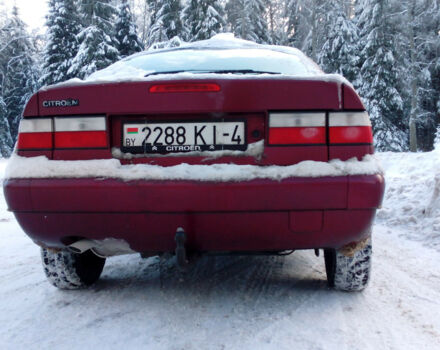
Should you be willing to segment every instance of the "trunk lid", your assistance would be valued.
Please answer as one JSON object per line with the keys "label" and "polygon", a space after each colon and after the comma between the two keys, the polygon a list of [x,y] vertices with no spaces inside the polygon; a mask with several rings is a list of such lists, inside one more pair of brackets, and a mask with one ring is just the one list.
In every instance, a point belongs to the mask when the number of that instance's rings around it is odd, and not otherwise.
{"label": "trunk lid", "polygon": [[[151,93],[152,87],[164,84],[194,84],[195,80],[128,82],[97,84],[62,85],[58,87],[40,91],[38,95],[39,116],[55,116],[106,115],[109,128],[109,148],[107,156],[120,158],[123,163],[150,163],[164,165],[172,165],[184,162],[191,164],[207,164],[225,162],[239,164],[284,165],[293,164],[303,160],[328,161],[328,149],[326,145],[299,145],[293,151],[290,147],[267,146],[268,128],[268,113],[279,111],[337,111],[342,107],[341,86],[338,82],[314,80],[302,80],[271,77],[271,79],[207,79],[197,80],[197,84],[217,84],[220,88],[216,91]],[[227,123],[233,121],[245,122],[244,134],[248,150],[230,150],[230,152],[180,153],[173,152],[146,155],[124,149],[122,142],[124,123],[140,124],[145,123]],[[54,159],[80,159],[105,156],[103,150],[53,150]]]}

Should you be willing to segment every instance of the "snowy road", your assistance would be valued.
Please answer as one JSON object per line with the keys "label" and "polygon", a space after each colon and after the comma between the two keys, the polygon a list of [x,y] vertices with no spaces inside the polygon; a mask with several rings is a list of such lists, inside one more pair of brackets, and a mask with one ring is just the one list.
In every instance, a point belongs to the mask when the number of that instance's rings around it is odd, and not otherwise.
{"label": "snowy road", "polygon": [[[161,264],[157,258],[143,260],[134,255],[108,259],[101,279],[92,289],[77,291],[60,291],[51,286],[45,279],[39,257],[39,249],[24,235],[11,214],[7,212],[2,192],[0,194],[0,349],[58,349],[62,348],[85,349],[93,348],[128,349],[321,349],[436,349],[440,343],[440,252],[431,248],[413,231],[423,226],[423,222],[400,221],[390,217],[399,199],[388,198],[374,230],[374,269],[370,286],[362,293],[350,294],[329,290],[326,285],[323,258],[316,258],[312,252],[297,252],[287,257],[204,257],[193,266],[185,282],[179,282],[172,259]],[[432,180],[408,181],[405,186],[408,204],[421,200],[413,186],[425,186],[427,191],[434,192],[435,181],[432,173]],[[386,167],[400,174],[399,164],[409,157],[386,156]],[[403,184],[402,176],[395,176],[391,173],[388,187],[395,194]],[[438,201],[432,193],[425,201],[435,206],[429,211],[436,213]],[[437,163],[422,159],[420,164],[427,167]],[[431,225],[435,218],[426,218]],[[0,169],[4,168],[4,161],[0,161]],[[440,234],[432,230],[432,236]],[[401,209],[396,207],[396,216]]]}

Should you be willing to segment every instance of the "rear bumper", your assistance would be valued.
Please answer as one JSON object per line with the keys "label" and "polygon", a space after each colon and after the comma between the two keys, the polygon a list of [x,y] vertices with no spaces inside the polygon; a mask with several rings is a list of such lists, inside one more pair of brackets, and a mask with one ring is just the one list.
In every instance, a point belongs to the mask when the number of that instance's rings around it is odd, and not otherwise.
{"label": "rear bumper", "polygon": [[134,251],[152,252],[171,251],[175,248],[174,235],[177,227],[183,227],[188,235],[188,248],[199,251],[228,251],[232,250],[255,251],[336,247],[361,239],[373,221],[376,208],[381,205],[384,189],[384,178],[380,175],[310,178],[292,178],[280,181],[260,180],[233,183],[229,182],[220,183],[189,181],[129,181],[89,179],[9,179],[4,182],[5,196],[9,207],[26,233],[39,244],[54,247],[61,247],[73,237],[96,239],[114,238],[126,240]]}

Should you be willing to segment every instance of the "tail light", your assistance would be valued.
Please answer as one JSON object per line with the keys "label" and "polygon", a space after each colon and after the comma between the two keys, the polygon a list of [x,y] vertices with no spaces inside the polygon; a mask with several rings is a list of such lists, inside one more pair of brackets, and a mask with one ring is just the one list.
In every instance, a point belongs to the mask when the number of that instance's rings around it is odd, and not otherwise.
{"label": "tail light", "polygon": [[367,113],[367,112],[333,112],[329,114],[329,144],[372,144],[373,138],[371,126],[371,122]]}
{"label": "tail light", "polygon": [[102,117],[54,117],[55,139],[54,148],[103,148],[107,147],[106,119],[103,115]]}
{"label": "tail light", "polygon": [[[326,122],[326,112],[294,112],[290,113],[271,113],[269,116],[269,145],[293,145],[326,144],[328,139],[329,145],[356,144],[373,144],[373,138],[370,119],[367,112],[332,112],[328,113],[328,122]],[[328,123],[328,136],[325,128]]]}
{"label": "tail light", "polygon": [[22,119],[19,126],[19,131],[17,147],[18,150],[48,150],[52,149],[53,145],[53,122],[51,118],[36,118],[34,119]]}
{"label": "tail light", "polygon": [[326,144],[326,116],[325,112],[305,113],[271,113],[269,117],[269,145],[296,145],[319,144]]}
{"label": "tail light", "polygon": [[95,116],[79,117],[69,116],[67,117],[43,118],[25,118],[21,120],[19,128],[18,142],[17,147],[18,151],[33,151],[59,149],[103,148],[108,148],[108,141],[106,120],[106,116]]}

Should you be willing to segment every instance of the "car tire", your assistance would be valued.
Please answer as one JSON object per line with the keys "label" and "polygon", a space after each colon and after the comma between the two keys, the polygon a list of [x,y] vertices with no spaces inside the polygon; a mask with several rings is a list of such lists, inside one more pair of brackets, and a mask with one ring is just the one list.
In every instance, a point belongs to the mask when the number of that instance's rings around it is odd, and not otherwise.
{"label": "car tire", "polygon": [[56,250],[41,248],[41,254],[43,267],[47,278],[51,284],[60,289],[78,289],[86,287],[92,284],[98,280],[102,272],[105,262],[105,258],[98,257],[90,250],[80,254],[72,252],[66,249],[60,250]]}
{"label": "car tire", "polygon": [[367,286],[370,276],[371,268],[372,246],[371,235],[368,238],[354,245],[348,245],[338,249],[324,249],[324,255],[325,263],[328,285],[338,290],[350,292],[361,291]]}

